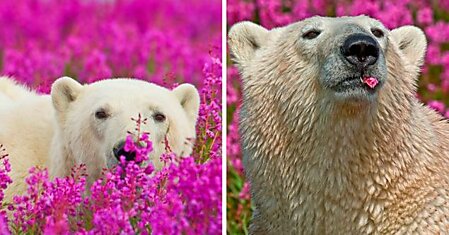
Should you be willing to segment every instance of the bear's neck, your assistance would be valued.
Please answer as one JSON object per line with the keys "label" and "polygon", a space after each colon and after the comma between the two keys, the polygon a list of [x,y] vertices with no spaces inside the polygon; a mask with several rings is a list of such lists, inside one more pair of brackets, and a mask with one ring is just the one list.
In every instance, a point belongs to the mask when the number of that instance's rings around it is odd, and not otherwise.
{"label": "bear's neck", "polygon": [[[254,159],[245,166],[250,178],[255,178],[259,172],[276,172],[281,177],[277,178],[287,191],[293,181],[308,188],[313,188],[316,192],[330,190],[343,193],[349,189],[359,191],[358,196],[368,192],[368,187],[376,181],[376,185],[380,188],[388,187],[387,182],[401,177],[405,174],[404,169],[416,168],[419,163],[413,159],[413,155],[410,151],[410,144],[418,141],[416,132],[418,128],[414,122],[414,110],[418,105],[416,98],[408,94],[393,94],[393,89],[389,89],[378,97],[377,101],[368,105],[342,106],[337,104],[325,103],[321,97],[302,98],[300,102],[293,103],[284,102],[279,105],[255,102],[252,106],[243,106],[241,131],[243,139],[243,145],[246,151],[245,155],[252,155]],[[260,113],[264,110],[276,110],[276,114],[268,115]],[[289,113],[298,113],[294,118],[290,117]],[[244,99],[254,99],[250,95]]]}
{"label": "bear's neck", "polygon": [[[369,175],[382,178],[388,178],[390,173],[383,170],[388,169],[395,172],[394,166],[401,167],[415,163],[412,155],[398,152],[409,148],[407,144],[413,142],[413,121],[412,110],[416,103],[413,97],[406,97],[399,103],[391,103],[381,97],[377,103],[353,105],[341,104],[328,105],[320,110],[320,115],[311,115],[302,122],[297,124],[297,130],[309,130],[303,135],[297,135],[293,137],[297,143],[301,143],[302,153],[299,157],[307,165],[314,166],[320,166],[324,169],[323,176],[327,173],[331,175],[326,178],[335,178],[334,173],[351,181],[350,177],[358,181],[362,177]],[[397,161],[401,161],[401,165],[397,165]]]}
{"label": "bear's neck", "polygon": [[59,128],[56,128],[52,141],[50,149],[49,158],[49,162],[48,166],[49,170],[49,174],[51,178],[60,177],[64,177],[69,176],[71,172],[73,167],[75,166],[75,162],[72,154],[69,147],[65,145],[63,141],[60,141],[64,138]]}

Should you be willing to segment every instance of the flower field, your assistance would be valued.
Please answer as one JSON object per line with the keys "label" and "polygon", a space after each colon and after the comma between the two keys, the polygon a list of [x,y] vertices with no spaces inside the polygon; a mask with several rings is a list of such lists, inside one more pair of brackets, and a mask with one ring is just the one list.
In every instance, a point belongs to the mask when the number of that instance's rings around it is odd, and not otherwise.
{"label": "flower field", "polygon": [[[92,185],[88,196],[83,192],[86,184],[85,166],[81,165],[69,177],[50,180],[46,169],[32,168],[26,182],[28,186],[27,194],[15,196],[13,203],[2,202],[5,188],[11,183],[9,176],[8,150],[0,144],[0,234],[221,234],[222,218],[222,197],[221,88],[222,84],[221,37],[221,0],[158,1],[151,0],[18,0],[16,1],[0,1],[0,74],[10,76],[42,93],[49,93],[54,80],[64,75],[72,77],[83,83],[90,83],[101,79],[117,77],[131,77],[156,83],[170,88],[185,82],[194,84],[200,91],[201,102],[197,130],[197,137],[192,156],[181,158],[168,153],[161,157],[166,166],[159,172],[154,172],[151,164],[140,164],[122,161],[116,168],[104,171],[103,176]],[[137,144],[128,139],[126,148],[137,153],[136,159],[145,160],[152,147],[145,133],[139,133],[140,138]]]}
{"label": "flower field", "polygon": [[[428,48],[422,73],[419,81],[418,96],[423,102],[449,118],[449,1],[443,0],[407,0],[403,1],[383,0],[358,0],[350,1],[322,0],[313,1],[301,0],[228,0],[227,13],[227,24],[228,28],[237,22],[245,20],[256,22],[268,28],[282,26],[314,15],[331,16],[354,15],[364,14],[380,20],[385,26],[391,29],[404,25],[413,24],[424,30],[428,41]],[[237,70],[229,60],[227,71],[227,130],[227,203],[226,207],[227,213],[227,234],[246,234],[249,221],[251,217],[251,205],[249,191],[249,186],[245,181],[243,172],[241,148],[239,144],[238,125],[238,112],[241,99],[240,78]]]}

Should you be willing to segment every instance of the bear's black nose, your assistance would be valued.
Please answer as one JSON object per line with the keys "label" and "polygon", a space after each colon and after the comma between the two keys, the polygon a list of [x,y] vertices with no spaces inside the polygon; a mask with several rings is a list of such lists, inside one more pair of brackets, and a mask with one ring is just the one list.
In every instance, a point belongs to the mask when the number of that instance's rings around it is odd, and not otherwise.
{"label": "bear's black nose", "polygon": [[120,141],[113,149],[114,156],[120,161],[120,157],[123,156],[126,158],[126,161],[130,161],[135,160],[136,154],[135,152],[126,152],[124,148],[125,144],[125,141]]}
{"label": "bear's black nose", "polygon": [[346,38],[343,45],[341,49],[343,55],[348,62],[354,65],[359,69],[364,69],[370,65],[375,64],[379,56],[379,47],[377,42],[371,37],[367,35],[361,34],[352,34]]}

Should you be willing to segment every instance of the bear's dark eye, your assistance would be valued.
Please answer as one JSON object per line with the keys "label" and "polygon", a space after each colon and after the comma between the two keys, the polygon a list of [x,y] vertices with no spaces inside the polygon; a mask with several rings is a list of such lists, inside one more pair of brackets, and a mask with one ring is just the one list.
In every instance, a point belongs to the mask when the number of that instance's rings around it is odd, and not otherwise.
{"label": "bear's dark eye", "polygon": [[303,38],[308,39],[313,39],[319,36],[321,32],[321,31],[314,29],[309,31],[308,31],[302,35]]}
{"label": "bear's dark eye", "polygon": [[162,122],[165,121],[166,118],[164,114],[160,113],[157,113],[153,115],[154,120],[158,122]]}
{"label": "bear's dark eye", "polygon": [[371,28],[371,31],[375,37],[380,38],[384,36],[384,35],[383,31],[377,28],[373,28],[372,30]]}
{"label": "bear's dark eye", "polygon": [[105,119],[109,117],[109,114],[105,111],[107,110],[101,109],[97,110],[95,113],[95,117],[98,119]]}

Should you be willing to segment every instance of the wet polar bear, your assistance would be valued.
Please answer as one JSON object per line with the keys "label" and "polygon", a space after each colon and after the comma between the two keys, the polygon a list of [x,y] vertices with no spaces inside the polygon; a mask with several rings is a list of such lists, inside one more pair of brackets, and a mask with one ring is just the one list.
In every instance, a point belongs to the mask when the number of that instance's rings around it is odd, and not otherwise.
{"label": "wet polar bear", "polygon": [[11,177],[14,183],[9,186],[6,192],[6,201],[10,200],[13,194],[19,194],[25,191],[24,179],[27,175],[29,168],[33,166],[48,167],[50,176],[57,177],[69,175],[72,167],[81,164],[86,164],[89,184],[99,177],[103,168],[111,167],[117,164],[119,155],[123,154],[132,159],[133,155],[126,155],[122,149],[127,132],[136,129],[136,123],[130,119],[135,118],[140,114],[147,119],[147,124],[142,125],[142,131],[149,132],[154,150],[150,155],[150,159],[158,170],[162,166],[159,157],[165,150],[165,138],[167,140],[171,150],[179,156],[185,156],[191,153],[199,107],[199,95],[195,87],[189,84],[183,84],[171,91],[162,87],[144,81],[129,79],[115,79],[99,81],[88,85],[83,85],[68,77],[64,77],[55,81],[52,86],[51,95],[39,95],[22,86],[16,84],[9,78],[0,78],[0,94],[4,103],[0,103],[0,143],[6,147],[12,168]]}
{"label": "wet polar bear", "polygon": [[255,209],[250,228],[250,234],[402,234],[417,233],[426,234],[449,234],[449,123],[444,118],[418,101],[415,97],[419,68],[422,64],[427,42],[422,31],[414,26],[405,26],[389,31],[378,21],[365,16],[336,18],[314,17],[283,27],[269,30],[249,22],[238,23],[232,27],[229,33],[229,43],[232,54],[241,72],[243,83],[243,100],[240,128],[242,138],[245,170],[251,185],[251,193]]}

